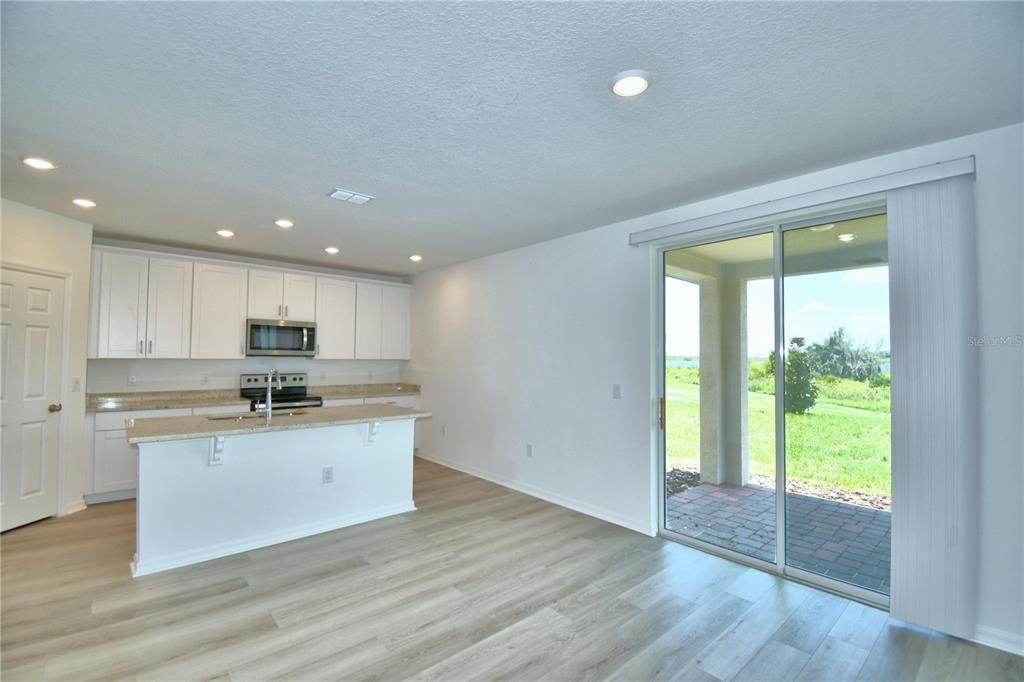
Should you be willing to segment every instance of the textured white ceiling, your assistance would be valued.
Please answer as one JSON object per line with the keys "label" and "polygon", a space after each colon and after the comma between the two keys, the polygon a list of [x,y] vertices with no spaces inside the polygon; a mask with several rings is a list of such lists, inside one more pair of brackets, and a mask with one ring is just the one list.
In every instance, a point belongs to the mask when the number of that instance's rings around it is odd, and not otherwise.
{"label": "textured white ceiling", "polygon": [[[624,219],[688,201],[914,145],[1022,120],[1022,3],[394,3],[2,3],[2,191],[11,199],[95,223],[99,233],[405,275]],[[652,71],[653,87],[639,99],[618,99],[606,89],[611,75],[626,68]],[[336,185],[378,197],[366,207],[340,203],[325,196]],[[17,162],[22,154],[44,155],[61,165],[53,174],[34,173]],[[88,213],[69,204],[75,195],[93,198],[100,206]],[[287,233],[272,226],[276,217],[290,217],[298,226]],[[230,243],[212,235],[222,225],[239,233]],[[342,249],[337,257],[322,253],[329,243]],[[426,257],[419,265],[406,260],[415,251]]]}

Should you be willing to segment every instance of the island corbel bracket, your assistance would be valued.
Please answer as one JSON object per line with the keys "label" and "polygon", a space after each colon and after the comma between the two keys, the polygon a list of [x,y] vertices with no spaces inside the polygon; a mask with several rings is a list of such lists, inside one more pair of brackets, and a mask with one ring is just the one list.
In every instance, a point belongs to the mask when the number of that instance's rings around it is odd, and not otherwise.
{"label": "island corbel bracket", "polygon": [[224,436],[215,436],[210,438],[208,466],[218,466],[223,464],[222,454],[226,439]]}
{"label": "island corbel bracket", "polygon": [[380,421],[374,421],[370,422],[367,422],[367,428],[366,445],[373,445],[376,439],[381,423]]}

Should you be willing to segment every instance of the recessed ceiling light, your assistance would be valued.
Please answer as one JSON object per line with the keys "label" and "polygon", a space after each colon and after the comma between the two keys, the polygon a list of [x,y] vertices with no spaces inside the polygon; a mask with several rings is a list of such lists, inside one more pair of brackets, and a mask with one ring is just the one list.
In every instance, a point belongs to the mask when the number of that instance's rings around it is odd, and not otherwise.
{"label": "recessed ceiling light", "polygon": [[236,235],[234,232],[228,229],[221,229],[216,231],[217,235],[223,238],[230,238]]}
{"label": "recessed ceiling light", "polygon": [[622,97],[631,97],[639,95],[646,91],[650,85],[651,79],[650,74],[646,71],[634,69],[621,72],[614,77],[610,85],[611,91],[615,94]]}
{"label": "recessed ceiling light", "polygon": [[291,220],[283,219],[279,219],[275,221],[275,225],[280,228],[284,229],[288,229],[294,226],[294,224]]}
{"label": "recessed ceiling light", "polygon": [[842,242],[851,242],[856,239],[856,235],[852,233],[845,233],[837,235],[837,239]]}
{"label": "recessed ceiling light", "polygon": [[365,204],[373,200],[374,197],[367,195],[340,188],[335,188],[328,196],[338,200],[359,205]]}
{"label": "recessed ceiling light", "polygon": [[810,227],[810,231],[815,232],[825,232],[833,229],[836,226],[833,224],[824,224],[826,225],[821,225]]}
{"label": "recessed ceiling light", "polygon": [[73,199],[73,203],[78,206],[84,208],[92,208],[96,206],[95,202],[89,199],[83,198],[77,198]]}
{"label": "recessed ceiling light", "polygon": [[339,249],[338,248],[333,246],[329,246],[324,249],[325,252],[329,254],[334,255],[339,253]]}
{"label": "recessed ceiling light", "polygon": [[21,159],[24,164],[34,169],[41,170],[54,170],[57,166],[49,160],[37,157],[25,157]]}
{"label": "recessed ceiling light", "polygon": [[422,256],[417,254],[416,254],[409,256],[409,260],[410,260],[414,262],[418,262],[422,261]]}

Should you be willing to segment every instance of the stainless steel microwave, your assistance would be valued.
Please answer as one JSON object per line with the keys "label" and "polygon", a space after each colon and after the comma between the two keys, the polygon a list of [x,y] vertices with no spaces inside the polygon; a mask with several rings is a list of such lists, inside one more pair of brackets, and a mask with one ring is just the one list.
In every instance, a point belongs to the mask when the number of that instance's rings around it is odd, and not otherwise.
{"label": "stainless steel microwave", "polygon": [[316,322],[299,322],[286,320],[254,319],[249,318],[246,324],[246,356],[316,356]]}

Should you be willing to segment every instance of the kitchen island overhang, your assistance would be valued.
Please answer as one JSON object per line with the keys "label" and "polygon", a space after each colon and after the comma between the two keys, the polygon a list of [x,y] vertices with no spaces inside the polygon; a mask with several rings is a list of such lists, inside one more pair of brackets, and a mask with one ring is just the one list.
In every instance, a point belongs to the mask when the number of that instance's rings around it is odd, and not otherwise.
{"label": "kitchen island overhang", "polygon": [[234,554],[415,510],[412,491],[415,420],[431,416],[422,410],[375,404],[369,405],[316,408],[274,415],[269,426],[262,415],[168,417],[136,420],[127,424],[128,440],[139,447],[136,529],[137,548],[131,571],[136,577]]}

